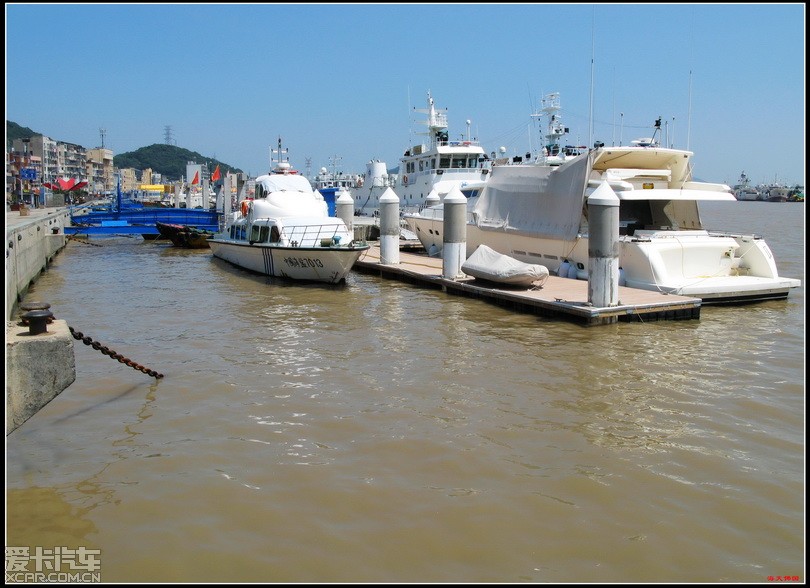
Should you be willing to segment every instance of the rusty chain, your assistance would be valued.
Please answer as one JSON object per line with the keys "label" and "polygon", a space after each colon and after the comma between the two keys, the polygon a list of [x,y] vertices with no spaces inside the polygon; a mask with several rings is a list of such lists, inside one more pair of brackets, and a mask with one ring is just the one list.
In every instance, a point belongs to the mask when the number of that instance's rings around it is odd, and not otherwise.
{"label": "rusty chain", "polygon": [[98,342],[69,326],[69,329],[75,340],[80,340],[86,345],[91,346],[95,349],[115,360],[126,365],[158,379],[163,378],[163,374],[147,368],[129,359],[124,356],[113,351]]}
{"label": "rusty chain", "polygon": [[[158,379],[163,378],[163,374],[157,372],[139,364],[112,350],[80,332],[68,325],[70,332],[74,339],[79,340],[117,361]],[[50,304],[37,302],[21,304],[21,308],[33,311],[25,313],[21,317],[21,324],[30,326],[34,332],[33,327],[39,322],[43,323],[41,332],[45,332],[45,324],[50,323],[57,319],[49,309]]]}

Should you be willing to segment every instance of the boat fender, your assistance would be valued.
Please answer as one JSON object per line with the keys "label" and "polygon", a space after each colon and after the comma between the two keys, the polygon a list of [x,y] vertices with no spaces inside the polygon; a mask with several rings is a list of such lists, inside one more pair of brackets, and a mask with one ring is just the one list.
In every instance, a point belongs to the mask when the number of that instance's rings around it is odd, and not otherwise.
{"label": "boat fender", "polygon": [[241,204],[241,212],[243,217],[247,217],[248,206],[248,202],[247,200],[243,200]]}
{"label": "boat fender", "polygon": [[567,278],[569,269],[571,265],[566,258],[560,265],[556,274],[560,277]]}

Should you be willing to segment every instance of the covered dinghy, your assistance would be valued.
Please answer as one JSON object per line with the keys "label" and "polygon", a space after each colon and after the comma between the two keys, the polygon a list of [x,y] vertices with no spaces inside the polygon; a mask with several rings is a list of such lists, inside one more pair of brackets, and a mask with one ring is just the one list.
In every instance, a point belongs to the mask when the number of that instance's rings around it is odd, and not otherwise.
{"label": "covered dinghy", "polygon": [[542,265],[525,263],[508,256],[499,253],[487,246],[482,244],[475,251],[461,266],[461,271],[468,275],[485,280],[513,285],[529,287],[542,287],[549,275],[549,269]]}

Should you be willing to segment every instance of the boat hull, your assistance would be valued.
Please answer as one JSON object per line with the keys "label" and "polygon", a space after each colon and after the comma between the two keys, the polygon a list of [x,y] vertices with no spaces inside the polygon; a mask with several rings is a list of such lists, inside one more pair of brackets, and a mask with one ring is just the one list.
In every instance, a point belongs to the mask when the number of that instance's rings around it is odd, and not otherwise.
{"label": "boat hull", "polygon": [[157,221],[156,226],[161,238],[169,239],[176,247],[195,249],[204,249],[209,247],[208,238],[214,234],[208,231],[189,226],[164,223]]}
{"label": "boat hull", "polygon": [[366,244],[343,247],[294,247],[269,244],[252,244],[242,241],[212,238],[208,241],[214,256],[249,271],[270,276],[305,281],[311,281],[335,284],[345,281],[346,277],[357,260],[370,246]]}

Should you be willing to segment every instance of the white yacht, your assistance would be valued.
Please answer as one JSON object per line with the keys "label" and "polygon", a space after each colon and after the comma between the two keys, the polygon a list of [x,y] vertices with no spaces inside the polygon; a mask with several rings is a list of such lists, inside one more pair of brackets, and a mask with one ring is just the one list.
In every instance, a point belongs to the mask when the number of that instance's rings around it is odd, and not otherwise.
{"label": "white yacht", "polygon": [[[790,290],[801,285],[799,280],[780,277],[769,245],[759,235],[709,232],[702,225],[698,204],[708,201],[735,201],[735,197],[728,185],[692,181],[691,151],[660,147],[654,137],[634,141],[630,146],[598,147],[555,166],[542,163],[494,166],[491,175],[477,198],[469,199],[466,238],[467,258],[482,244],[525,263],[540,264],[561,276],[584,279],[588,278],[588,196],[605,182],[620,200],[619,255],[621,285],[699,298],[706,302],[740,302],[786,298]],[[438,254],[442,249],[443,217],[440,205],[419,214],[405,215],[405,221],[430,254]]]}

